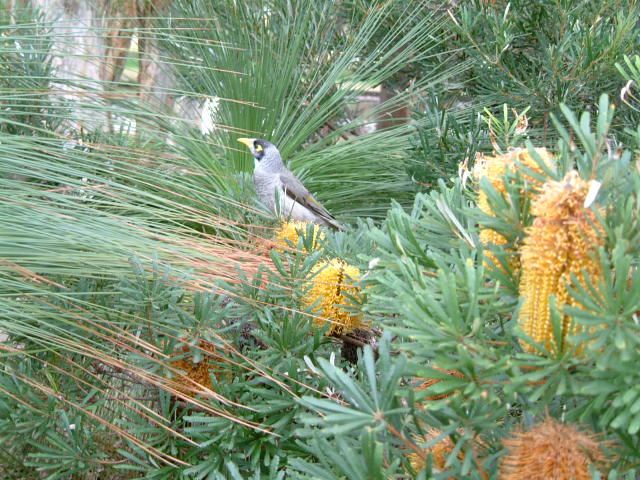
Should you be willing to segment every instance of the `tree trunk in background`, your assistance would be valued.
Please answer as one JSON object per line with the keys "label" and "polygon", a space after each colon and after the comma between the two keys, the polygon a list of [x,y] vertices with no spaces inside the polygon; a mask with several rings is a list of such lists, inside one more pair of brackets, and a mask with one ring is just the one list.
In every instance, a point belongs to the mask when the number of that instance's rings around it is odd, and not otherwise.
{"label": "tree trunk in background", "polygon": [[[53,65],[57,70],[59,76],[70,79],[101,79],[101,61],[106,52],[106,44],[104,34],[100,31],[102,27],[101,15],[91,3],[81,0],[33,0],[32,4],[37,7],[44,13],[47,20],[53,23],[56,38],[52,48],[53,60]],[[94,83],[90,87],[100,89],[100,83]]]}
{"label": "tree trunk in background", "polygon": [[109,2],[104,0],[106,5],[104,13],[105,18],[104,22],[107,29],[105,36],[106,46],[106,57],[102,64],[101,79],[107,82],[116,82],[120,81],[124,68],[127,56],[131,47],[133,31],[137,23],[137,5],[135,0]]}
{"label": "tree trunk in background", "polygon": [[[377,125],[377,129],[382,129],[408,122],[408,118],[410,115],[410,111],[407,105],[396,105],[388,111],[382,113],[379,121]],[[379,96],[379,103],[383,103],[395,97],[398,94],[389,86],[383,83]]]}
{"label": "tree trunk in background", "polygon": [[170,5],[170,0],[10,0],[12,9],[30,7],[41,11],[52,27],[53,41],[52,53],[56,77],[77,83],[71,86],[66,83],[51,86],[53,90],[63,90],[62,97],[69,102],[81,101],[82,109],[78,106],[72,115],[74,128],[92,129],[105,127],[112,120],[104,113],[97,114],[90,109],[91,96],[97,101],[108,100],[109,92],[121,78],[134,34],[134,28],[138,33],[138,47],[139,63],[138,80],[140,85],[139,96],[145,102],[171,110],[173,106],[173,99],[167,92],[173,84],[173,77],[163,65],[162,59],[152,38],[154,23],[148,17],[161,15]]}
{"label": "tree trunk in background", "polygon": [[84,0],[31,0],[27,2],[16,1],[16,8],[26,5],[39,10],[50,24],[52,30],[53,42],[51,52],[53,56],[52,64],[55,76],[76,83],[71,86],[67,81],[52,85],[52,90],[62,90],[61,96],[68,102],[82,104],[83,108],[75,107],[72,117],[72,127],[93,129],[105,124],[104,114],[98,115],[83,106],[91,103],[91,98],[98,100],[103,90],[102,79],[103,65],[107,46],[102,28],[102,15],[94,3]]}
{"label": "tree trunk in background", "polygon": [[150,18],[161,16],[171,4],[171,0],[138,0],[137,4],[138,12],[138,49],[139,61],[138,82],[140,86],[140,98],[146,103],[173,112],[174,97],[167,92],[175,83],[170,70],[162,59],[152,35],[154,24]]}

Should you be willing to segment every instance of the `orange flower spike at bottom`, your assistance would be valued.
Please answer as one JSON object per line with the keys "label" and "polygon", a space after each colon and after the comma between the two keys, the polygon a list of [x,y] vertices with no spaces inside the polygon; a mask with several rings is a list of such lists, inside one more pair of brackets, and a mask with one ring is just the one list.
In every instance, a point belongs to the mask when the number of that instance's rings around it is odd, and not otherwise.
{"label": "orange flower spike at bottom", "polygon": [[[414,471],[419,472],[425,468],[428,456],[431,455],[432,461],[432,469],[434,473],[446,473],[451,468],[446,465],[447,461],[453,452],[456,446],[450,436],[444,436],[432,446],[424,448],[419,454],[416,450],[409,453],[407,457]],[[469,440],[474,461],[478,467],[482,462],[487,445],[481,437],[476,436]],[[431,427],[425,427],[426,435],[414,435],[413,439],[415,444],[419,448],[423,445],[434,440],[442,435],[441,430]],[[466,449],[460,449],[456,456],[459,461],[464,461]],[[462,437],[465,433],[464,429],[460,428],[456,430]],[[447,480],[456,480],[457,477],[450,476]]]}
{"label": "orange flower spike at bottom", "polygon": [[[188,356],[170,361],[171,366],[185,373],[178,373],[171,379],[172,383],[172,387],[181,392],[192,396],[198,391],[198,385],[206,389],[213,390],[213,386],[211,380],[211,373],[219,379],[219,366],[212,362],[213,358],[212,353],[216,351],[215,345],[205,340],[200,340],[198,346],[193,348],[198,348],[202,350],[202,357],[200,362],[194,363]],[[175,356],[188,353],[191,348],[187,345],[183,345]]]}
{"label": "orange flower spike at bottom", "polygon": [[572,426],[559,423],[549,418],[525,432],[521,431],[517,432],[511,437],[504,440],[503,444],[508,452],[500,461],[499,480],[591,480],[590,466],[593,465],[602,475],[606,472],[609,462],[602,451],[600,442],[594,433],[586,431],[581,431]]}
{"label": "orange flower spike at bottom", "polygon": [[[409,460],[412,467],[418,473],[426,467],[426,460],[425,456],[432,455],[432,462],[433,470],[439,472],[445,471],[447,459],[456,446],[448,435],[435,444],[423,450],[423,456],[414,451],[408,455]],[[417,437],[414,439],[417,444],[423,444],[433,440],[442,434],[440,430],[433,428],[428,428],[427,433],[424,437]],[[457,456],[461,460],[465,457],[461,451]]]}

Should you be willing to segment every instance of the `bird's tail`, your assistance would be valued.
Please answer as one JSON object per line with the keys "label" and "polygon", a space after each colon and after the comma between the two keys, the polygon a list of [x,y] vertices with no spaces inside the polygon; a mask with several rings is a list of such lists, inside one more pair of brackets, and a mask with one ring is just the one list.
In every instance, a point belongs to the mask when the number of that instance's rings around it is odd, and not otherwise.
{"label": "bird's tail", "polygon": [[322,217],[326,224],[335,229],[339,231],[344,231],[345,227],[338,222],[333,218],[331,217],[324,216]]}

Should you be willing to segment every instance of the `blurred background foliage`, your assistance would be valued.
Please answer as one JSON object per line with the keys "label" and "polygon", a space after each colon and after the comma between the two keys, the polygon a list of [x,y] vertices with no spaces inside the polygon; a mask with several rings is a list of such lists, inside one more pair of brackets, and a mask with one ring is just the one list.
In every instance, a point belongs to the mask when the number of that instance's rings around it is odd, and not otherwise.
{"label": "blurred background foliage", "polygon": [[[483,0],[458,2],[352,0],[305,2],[301,0],[81,2],[3,1],[0,19],[0,434],[0,477],[10,479],[239,478],[499,478],[509,438],[549,417],[597,433],[607,467],[593,463],[593,478],[635,478],[640,454],[638,347],[640,211],[640,123],[637,3],[633,0],[509,2]],[[532,224],[528,181],[561,180],[573,168],[602,185],[594,194],[606,239],[596,254],[603,275],[591,285],[575,285],[563,314],[585,329],[554,352],[523,353],[524,332],[518,327],[520,268],[510,263]],[[340,220],[350,225],[346,232],[300,232],[285,245],[273,241],[279,222],[255,198],[251,177],[253,159],[234,142],[237,136],[265,137],[278,145],[289,166]],[[475,159],[535,146],[548,148],[556,158],[553,168],[512,173],[503,192],[471,177]],[[329,321],[307,297],[319,267],[332,259],[341,259],[336,293],[348,315],[366,319],[366,328],[329,335]],[[479,232],[487,227],[506,237],[505,245],[483,245]],[[493,217],[476,205],[481,189],[495,210]],[[535,466],[525,465],[525,474],[534,479]],[[575,355],[575,344],[585,344],[583,355]]]}
{"label": "blurred background foliage", "polygon": [[[401,74],[408,64],[435,63],[446,17],[438,10],[426,10],[419,5],[405,5],[400,16],[394,3],[368,5],[365,15],[344,15],[333,1],[316,1],[311,9],[303,2],[177,2],[172,5],[177,16],[188,20],[170,20],[182,37],[167,34],[162,45],[175,57],[192,59],[176,72],[178,85],[208,98],[216,95],[215,121],[227,128],[214,128],[205,147],[193,148],[191,144],[204,142],[200,135],[181,144],[186,151],[202,153],[192,159],[209,171],[220,171],[221,181],[209,180],[215,187],[229,195],[246,184],[227,181],[229,173],[238,176],[252,171],[254,160],[241,149],[225,151],[223,160],[216,155],[215,148],[235,146],[235,140],[242,132],[271,139],[290,162],[290,166],[329,209],[346,221],[361,216],[381,217],[391,197],[405,203],[410,201],[414,187],[404,167],[407,160],[403,152],[414,128],[407,123],[408,117],[378,130],[373,125],[381,116],[404,109],[422,90],[444,82],[466,67],[464,63],[431,70],[428,75],[415,76],[411,86],[382,99],[376,98],[374,107],[362,112],[357,107],[364,94]],[[197,28],[190,28],[192,17],[201,18]]]}

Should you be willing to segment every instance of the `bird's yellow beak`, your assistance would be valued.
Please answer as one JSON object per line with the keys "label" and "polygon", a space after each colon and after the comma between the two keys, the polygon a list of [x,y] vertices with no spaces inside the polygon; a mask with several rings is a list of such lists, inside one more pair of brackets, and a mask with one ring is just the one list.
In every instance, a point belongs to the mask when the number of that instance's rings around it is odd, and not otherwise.
{"label": "bird's yellow beak", "polygon": [[238,138],[237,141],[244,144],[245,145],[251,149],[252,147],[252,139],[246,138]]}

